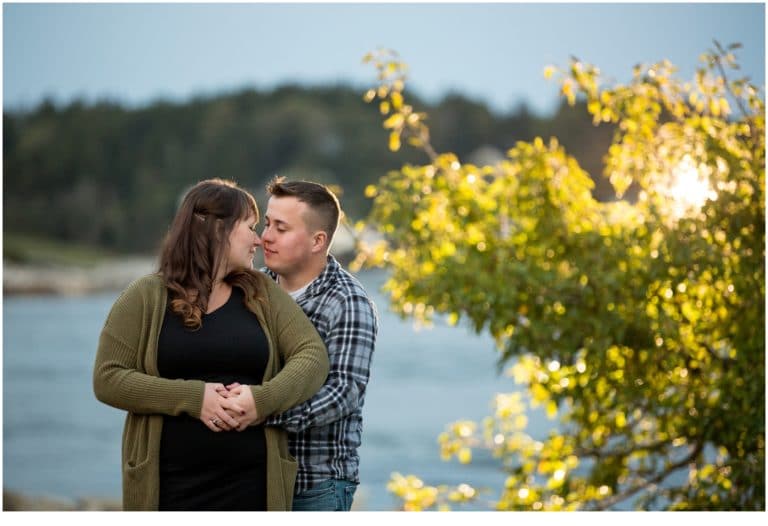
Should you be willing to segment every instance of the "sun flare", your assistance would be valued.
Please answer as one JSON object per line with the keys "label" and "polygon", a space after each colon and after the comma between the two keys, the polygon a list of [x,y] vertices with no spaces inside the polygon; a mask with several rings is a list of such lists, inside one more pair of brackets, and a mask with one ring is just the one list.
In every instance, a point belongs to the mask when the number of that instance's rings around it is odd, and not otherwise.
{"label": "sun flare", "polygon": [[717,194],[711,187],[703,172],[704,168],[695,164],[690,156],[686,155],[673,170],[671,182],[667,193],[673,199],[673,212],[676,217],[681,217],[689,212],[699,210],[708,199],[713,200],[717,198]]}

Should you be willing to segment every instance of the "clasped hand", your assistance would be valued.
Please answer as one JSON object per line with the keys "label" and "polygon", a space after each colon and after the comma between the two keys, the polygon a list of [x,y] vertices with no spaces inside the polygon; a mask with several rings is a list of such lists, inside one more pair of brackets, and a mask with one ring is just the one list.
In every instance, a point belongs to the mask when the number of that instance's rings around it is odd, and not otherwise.
{"label": "clasped hand", "polygon": [[225,386],[219,383],[205,383],[203,405],[199,419],[210,429],[215,432],[236,430],[242,431],[252,424],[260,422],[260,417],[257,412],[250,386],[235,383]]}

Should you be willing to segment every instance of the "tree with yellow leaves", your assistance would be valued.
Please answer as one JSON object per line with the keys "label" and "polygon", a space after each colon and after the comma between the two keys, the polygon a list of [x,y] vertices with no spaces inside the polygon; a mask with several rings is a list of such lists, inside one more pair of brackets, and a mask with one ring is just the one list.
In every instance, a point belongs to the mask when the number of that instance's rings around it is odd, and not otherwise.
{"label": "tree with yellow leaves", "polygon": [[[478,332],[487,331],[497,340],[501,364],[512,363],[511,372],[526,394],[499,394],[494,401],[494,413],[481,423],[457,422],[438,438],[443,458],[470,462],[473,448],[490,448],[508,477],[493,503],[497,510],[597,510],[631,506],[642,509],[765,510],[765,109],[760,89],[744,79],[730,80],[726,73],[737,68],[733,46],[714,45],[691,82],[682,82],[669,62],[637,66],[629,84],[602,86],[599,69],[574,59],[566,69],[547,68],[544,75],[556,78],[570,104],[583,97],[596,125],[605,121],[617,125],[613,142],[605,157],[605,172],[620,199],[606,203],[592,198],[592,179],[554,138],[516,143],[501,162],[488,166],[469,165],[450,153],[438,153],[431,145],[427,117],[405,102],[406,65],[392,52],[383,51],[365,56],[379,71],[379,85],[365,94],[367,102],[378,101],[392,152],[407,144],[425,151],[426,164],[404,166],[365,190],[374,203],[368,220],[385,239],[361,252],[356,265],[387,267],[391,272],[385,287],[395,311],[428,324],[436,314],[455,324],[464,319]],[[394,474],[389,486],[407,509],[443,509],[477,498],[477,490],[469,483],[454,487],[425,485],[417,476]],[[545,437],[532,437],[525,432],[527,405],[543,407],[559,425]],[[635,203],[621,199],[630,184],[640,189]]]}

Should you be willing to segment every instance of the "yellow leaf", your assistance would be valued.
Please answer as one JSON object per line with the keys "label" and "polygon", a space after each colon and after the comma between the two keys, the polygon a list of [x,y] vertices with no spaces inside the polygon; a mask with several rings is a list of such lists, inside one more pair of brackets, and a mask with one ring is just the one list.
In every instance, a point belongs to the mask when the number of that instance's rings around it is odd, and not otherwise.
{"label": "yellow leaf", "polygon": [[721,108],[720,106],[715,99],[711,99],[709,103],[709,109],[711,114],[716,117],[719,117]]}
{"label": "yellow leaf", "polygon": [[467,464],[471,462],[472,457],[472,453],[470,449],[468,448],[461,448],[458,453],[458,458],[459,462],[463,464]]}
{"label": "yellow leaf", "polygon": [[731,110],[728,102],[726,98],[721,98],[719,102],[720,106],[721,113],[724,115],[729,115],[731,112]]}
{"label": "yellow leaf", "polygon": [[402,108],[403,100],[402,94],[396,91],[391,93],[391,97],[392,105],[395,110],[398,110]]}
{"label": "yellow leaf", "polygon": [[562,83],[561,92],[567,98],[569,105],[573,106],[575,102],[575,95],[572,82],[569,80]]}
{"label": "yellow leaf", "polygon": [[370,103],[375,97],[377,92],[373,89],[369,89],[365,94],[364,96],[364,100],[366,103]]}
{"label": "yellow leaf", "polygon": [[554,73],[556,69],[552,66],[545,66],[543,74],[545,79],[550,79]]}
{"label": "yellow leaf", "polygon": [[553,419],[557,414],[558,407],[557,403],[553,400],[551,400],[547,402],[546,407],[546,412],[547,416],[549,419]]}
{"label": "yellow leaf", "polygon": [[368,198],[372,198],[376,196],[377,192],[377,188],[373,185],[367,185],[364,191],[365,196]]}
{"label": "yellow leaf", "polygon": [[435,266],[433,262],[429,261],[426,261],[421,264],[420,272],[421,270],[422,275],[426,275],[430,274],[435,271]]}
{"label": "yellow leaf", "polygon": [[392,115],[384,121],[383,126],[385,128],[397,128],[402,126],[404,119],[401,114],[397,113]]}
{"label": "yellow leaf", "polygon": [[518,414],[514,419],[514,427],[517,429],[522,430],[526,428],[527,426],[528,421],[528,417],[527,416],[523,414]]}
{"label": "yellow leaf", "polygon": [[560,488],[564,483],[564,479],[560,478],[552,477],[547,480],[547,484],[546,485],[548,489],[553,490]]}
{"label": "yellow leaf", "polygon": [[380,112],[382,115],[386,115],[390,110],[390,103],[387,101],[382,101],[379,108]]}
{"label": "yellow leaf", "polygon": [[532,402],[536,403],[540,403],[545,401],[549,399],[549,393],[546,388],[539,384],[535,384],[530,387],[533,398]]}
{"label": "yellow leaf", "polygon": [[399,150],[401,145],[399,132],[394,131],[390,133],[389,142],[389,149],[394,152]]}

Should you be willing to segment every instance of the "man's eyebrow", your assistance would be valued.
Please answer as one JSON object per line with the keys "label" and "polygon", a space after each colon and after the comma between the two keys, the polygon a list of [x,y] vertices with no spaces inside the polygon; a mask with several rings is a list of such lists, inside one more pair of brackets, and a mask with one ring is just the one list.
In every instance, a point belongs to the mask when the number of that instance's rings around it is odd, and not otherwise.
{"label": "man's eyebrow", "polygon": [[284,221],[279,219],[275,219],[270,217],[267,215],[265,215],[265,220],[268,220],[275,223],[286,225],[289,224]]}

